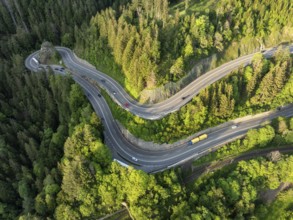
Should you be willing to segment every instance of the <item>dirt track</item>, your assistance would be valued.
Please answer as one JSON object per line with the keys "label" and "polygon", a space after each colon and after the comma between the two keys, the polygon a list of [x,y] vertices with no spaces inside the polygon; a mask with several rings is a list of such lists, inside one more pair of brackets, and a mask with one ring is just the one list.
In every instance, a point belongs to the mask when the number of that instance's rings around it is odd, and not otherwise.
{"label": "dirt track", "polygon": [[281,153],[288,153],[293,152],[293,146],[286,146],[288,147],[278,148],[274,148],[262,149],[249,152],[236,157],[232,157],[224,160],[222,161],[218,161],[217,163],[213,163],[213,162],[195,167],[192,167],[192,174],[184,178],[184,183],[186,184],[191,182],[199,177],[204,174],[221,168],[227,165],[231,164],[236,163],[242,160],[247,160],[260,156],[265,156],[269,153],[274,151],[278,151]]}

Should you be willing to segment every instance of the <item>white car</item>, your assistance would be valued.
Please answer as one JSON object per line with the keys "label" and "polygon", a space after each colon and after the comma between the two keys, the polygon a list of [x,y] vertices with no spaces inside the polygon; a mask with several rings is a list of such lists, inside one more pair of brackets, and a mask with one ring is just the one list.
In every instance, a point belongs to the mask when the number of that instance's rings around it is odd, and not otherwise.
{"label": "white car", "polygon": [[235,125],[234,125],[230,128],[235,129],[239,126]]}
{"label": "white car", "polygon": [[138,161],[138,159],[134,157],[131,158],[135,161]]}

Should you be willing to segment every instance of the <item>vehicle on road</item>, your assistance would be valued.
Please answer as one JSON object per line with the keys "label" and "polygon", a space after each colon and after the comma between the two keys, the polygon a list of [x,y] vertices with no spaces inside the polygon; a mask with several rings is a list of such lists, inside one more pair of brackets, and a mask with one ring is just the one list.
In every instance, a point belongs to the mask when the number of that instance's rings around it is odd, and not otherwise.
{"label": "vehicle on road", "polygon": [[124,103],[125,108],[126,107],[129,107],[129,103],[125,102],[127,103]]}
{"label": "vehicle on road", "polygon": [[190,142],[189,140],[189,145],[192,145],[198,142],[207,138],[209,136],[207,134],[203,134],[199,136],[195,138],[193,138]]}
{"label": "vehicle on road", "polygon": [[117,92],[113,91],[113,94],[116,95],[116,93]]}
{"label": "vehicle on road", "polygon": [[239,126],[235,125],[234,125],[230,128],[235,129]]}
{"label": "vehicle on road", "polygon": [[98,94],[98,97],[101,97],[101,94]]}
{"label": "vehicle on road", "polygon": [[132,160],[137,161],[138,161],[138,159],[134,157],[132,157]]}
{"label": "vehicle on road", "polygon": [[189,95],[185,95],[187,96],[182,97],[182,100],[187,99],[185,98],[189,97]]}
{"label": "vehicle on road", "polygon": [[35,58],[34,57],[32,58],[35,63],[38,64],[39,64],[39,61]]}

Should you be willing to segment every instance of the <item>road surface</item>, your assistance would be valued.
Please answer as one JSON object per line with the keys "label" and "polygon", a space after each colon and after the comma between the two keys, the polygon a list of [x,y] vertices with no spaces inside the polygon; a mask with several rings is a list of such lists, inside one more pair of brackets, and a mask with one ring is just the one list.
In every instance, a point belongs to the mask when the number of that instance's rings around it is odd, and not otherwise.
{"label": "road surface", "polygon": [[[91,78],[96,80],[101,87],[105,88],[117,102],[121,104],[127,101],[132,104],[128,107],[133,113],[145,118],[152,119],[157,119],[162,117],[166,114],[177,110],[187,102],[202,89],[223,77],[229,73],[240,65],[244,65],[250,63],[253,55],[248,55],[223,65],[215,69],[200,77],[175,95],[163,102],[152,105],[142,105],[136,102],[125,92],[121,86],[108,76],[96,70],[85,65],[77,60],[69,49],[60,47],[56,47],[63,59],[66,66],[71,70],[73,79],[83,88],[95,111],[101,118],[105,128],[105,139],[112,152],[115,159],[147,172],[158,172],[181,164],[190,159],[199,157],[214,147],[227,143],[246,134],[249,129],[260,127],[262,123],[279,116],[288,117],[293,116],[293,104],[287,106],[278,111],[269,112],[255,119],[248,119],[238,124],[236,128],[232,129],[231,125],[215,127],[214,131],[208,134],[208,138],[193,145],[188,144],[188,139],[181,145],[168,150],[154,151],[150,151],[139,148],[128,141],[123,135],[117,125],[105,100],[96,86],[89,82],[86,78]],[[35,72],[39,71],[39,66],[33,59],[39,52],[35,52],[28,57],[25,62],[26,67]],[[53,70],[58,73],[62,73],[59,66],[54,66]],[[266,52],[265,56],[271,56],[274,50]],[[181,96],[185,96],[189,93],[189,99],[182,100]],[[111,91],[115,91],[115,94],[111,94]],[[293,47],[290,47],[292,53]]]}
{"label": "road surface", "polygon": [[[152,120],[156,120],[162,118],[168,114],[176,111],[186,104],[203,89],[224,77],[236,69],[243,65],[247,65],[251,63],[253,56],[257,53],[255,53],[240,57],[208,72],[199,77],[177,93],[171,97],[161,102],[154,104],[141,104],[128,95],[121,85],[107,75],[87,65],[79,60],[70,49],[63,47],[56,47],[62,58],[65,65],[70,69],[80,75],[83,75],[96,81],[100,87],[104,88],[116,103],[120,105],[121,107],[142,118]],[[27,58],[25,63],[26,67],[34,71],[38,70],[38,64],[33,59],[38,54],[38,50]],[[268,58],[272,56],[277,48],[273,48],[262,53]],[[289,48],[291,53],[293,53],[293,44]]]}

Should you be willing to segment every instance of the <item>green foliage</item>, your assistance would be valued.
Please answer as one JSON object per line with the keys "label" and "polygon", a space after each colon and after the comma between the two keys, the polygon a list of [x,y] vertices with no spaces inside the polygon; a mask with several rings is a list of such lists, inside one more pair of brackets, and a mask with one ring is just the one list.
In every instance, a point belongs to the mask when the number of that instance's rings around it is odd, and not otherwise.
{"label": "green foliage", "polygon": [[[176,81],[182,77],[185,69],[185,61],[183,58],[189,59],[194,55],[199,56],[206,55],[212,47],[213,43],[214,26],[209,20],[208,16],[202,16],[197,19],[193,16],[188,16],[181,19],[177,17],[173,19],[168,13],[168,0],[154,1],[152,4],[145,0],[140,3],[134,1],[121,10],[114,10],[110,8],[99,13],[91,20],[90,27],[78,38],[77,51],[87,59],[110,74],[110,71],[119,69],[119,73],[124,75],[125,83],[118,74],[113,75],[136,97],[144,88],[152,88],[169,79]],[[217,48],[223,49],[221,35],[217,34]],[[169,72],[173,75],[170,79]],[[97,47],[91,47],[94,43]],[[177,31],[182,29],[182,33]],[[112,61],[116,61],[114,65]]]}
{"label": "green foliage", "polygon": [[288,189],[290,190],[281,193],[273,203],[267,206],[263,205],[257,208],[256,213],[256,217],[259,219],[266,219],[270,220],[279,219],[289,219],[293,218],[292,206],[293,204],[293,189]]}
{"label": "green foliage", "polygon": [[[212,218],[225,219],[253,218],[257,212],[259,216],[265,216],[268,211],[266,206],[258,201],[259,197],[259,192],[268,189],[275,189],[283,182],[292,181],[292,176],[291,174],[293,166],[292,162],[293,156],[285,157],[282,160],[275,164],[264,159],[251,160],[246,162],[244,161],[239,162],[236,166],[218,171],[212,175],[204,177],[188,187],[188,198],[192,199],[193,195],[197,195],[196,199],[190,200],[188,204],[190,208],[185,209],[185,213],[182,217],[192,216],[192,213],[196,214],[200,219],[208,213],[214,217]],[[282,216],[290,216],[292,212],[284,207],[281,208],[284,212],[276,212],[275,218],[278,219]],[[200,211],[204,206],[205,212]],[[291,203],[287,202],[287,207]]]}
{"label": "green foliage", "polygon": [[273,128],[270,126],[266,126],[266,127],[256,130],[252,130],[248,131],[247,135],[243,143],[247,148],[250,148],[256,146],[263,147],[267,145],[272,141],[275,136],[275,132]]}
{"label": "green foliage", "polygon": [[[1,86],[0,90],[1,102],[1,114],[3,118],[0,123],[0,130],[2,134],[0,138],[1,160],[4,162],[0,164],[1,190],[0,201],[3,206],[11,214],[1,214],[2,218],[6,218],[5,216],[21,214],[36,213],[40,216],[53,215],[56,205],[56,196],[60,189],[61,177],[59,171],[56,170],[57,163],[61,158],[63,154],[63,146],[70,129],[73,129],[77,124],[92,120],[95,123],[94,116],[86,118],[81,118],[81,114],[89,105],[81,91],[81,89],[74,84],[73,80],[67,77],[56,76],[42,73],[36,74],[17,72],[12,73],[8,70],[9,65],[6,63],[0,71],[1,84],[6,86]],[[93,150],[98,150],[99,145],[97,146],[93,144]],[[102,156],[106,153],[99,152]]]}
{"label": "green foliage", "polygon": [[171,5],[171,10],[173,13],[174,14],[177,9],[179,13],[180,11],[180,14],[191,13],[201,14],[206,12],[209,10],[213,9],[216,5],[215,3],[218,1],[212,0],[203,0],[199,1],[195,0],[186,0],[182,1],[176,0],[170,1]]}
{"label": "green foliage", "polygon": [[[98,1],[91,0],[84,3],[80,1],[76,0],[64,2],[60,0],[56,1],[35,1],[37,0],[29,1],[22,0],[18,2],[9,2],[12,12],[10,13],[5,4],[1,2],[0,7],[0,21],[1,44],[0,57],[9,57],[13,54],[22,53],[22,48],[31,49],[34,47],[34,42],[40,45],[45,39],[58,45],[63,44],[67,46],[72,46],[75,42],[76,29],[81,26],[87,24],[90,19],[98,10],[106,7],[112,5],[114,1]],[[7,35],[11,35],[10,39],[3,38],[1,37]],[[2,44],[7,40],[8,44]],[[8,49],[12,53],[7,53]]]}
{"label": "green foliage", "polygon": [[282,118],[278,118],[273,121],[271,126],[268,125],[264,127],[259,129],[255,129],[248,131],[246,137],[240,140],[239,139],[235,141],[223,146],[216,151],[209,154],[198,159],[198,160],[194,161],[194,165],[199,165],[204,163],[213,161],[220,160],[228,156],[236,156],[242,153],[256,149],[263,148],[273,147],[275,148],[287,144],[293,144],[293,129],[287,129],[280,133],[280,125],[287,128],[292,118],[286,119]]}
{"label": "green foliage", "polygon": [[[274,45],[284,41],[292,41],[292,33],[293,27],[287,18],[292,16],[292,11],[288,10],[293,4],[287,0],[284,4],[279,1],[269,1],[259,0],[249,4],[244,3],[240,0],[225,0],[217,3],[213,0],[203,1],[185,1],[184,7],[182,2],[170,7],[167,0],[151,1],[147,0],[133,1],[122,8],[117,9],[109,8],[96,14],[92,19],[88,28],[83,28],[77,39],[76,48],[79,54],[118,80],[136,99],[144,88],[153,88],[169,81],[176,81],[183,77],[187,71],[195,61],[214,52],[222,52],[227,60],[252,52],[264,45]],[[197,13],[200,8],[208,9]],[[175,8],[183,10],[181,14]],[[283,78],[279,74],[276,78]]]}
{"label": "green foliage", "polygon": [[[273,44],[266,39],[286,39],[292,31],[289,21],[291,4],[288,0],[281,4],[277,1],[256,1],[250,4],[234,0],[227,0],[218,4],[223,8],[198,15],[193,14],[194,2],[185,0],[185,15],[180,16],[178,10],[174,16],[169,15],[168,1],[134,1],[126,5],[127,1],[115,1],[114,6],[99,13],[89,21],[96,11],[111,5],[114,1],[22,1],[9,1],[13,13],[8,11],[5,0],[0,3],[0,158],[0,219],[96,219],[122,208],[122,203],[127,205],[135,219],[198,219],[205,218],[216,219],[253,217],[257,207],[259,216],[290,217],[288,209],[279,209],[288,205],[277,203],[273,205],[274,215],[258,209],[257,196],[261,189],[276,188],[281,181],[292,181],[292,157],[284,158],[276,164],[262,160],[241,163],[229,173],[225,172],[198,181],[189,188],[180,183],[180,173],[172,170],[156,175],[150,175],[135,169],[122,167],[117,163],[112,163],[109,149],[103,144],[102,125],[85,99],[81,89],[69,78],[40,73],[32,74],[25,72],[23,64],[25,55],[46,39],[54,43],[74,47],[90,61],[110,72],[137,98],[143,88],[152,88],[170,80],[177,81],[194,61],[215,51],[223,51],[231,40],[257,38],[266,43]],[[265,61],[262,56],[256,57],[252,65],[203,91],[179,112],[172,114],[161,121],[153,122],[142,120],[116,108],[115,114],[129,124],[131,132],[159,142],[172,142],[200,129],[241,115],[292,102],[292,62],[287,53],[280,51],[273,61]],[[292,122],[281,120],[277,124],[276,136],[270,127],[248,134],[246,148],[253,144],[262,147],[270,142],[292,142]]]}
{"label": "green foliage", "polygon": [[173,66],[170,69],[170,73],[174,75],[173,76],[175,79],[180,78],[180,77],[183,73],[183,67],[184,63],[183,62],[183,58],[181,57],[179,57],[175,62]]}
{"label": "green foliage", "polygon": [[[178,111],[167,116],[160,120],[152,121],[141,119],[122,109],[116,104],[111,99],[105,92],[103,94],[109,105],[115,118],[119,120],[132,134],[147,141],[153,141],[159,143],[170,143],[186,137],[198,131],[208,127],[214,126],[232,119],[273,109],[275,109],[279,106],[293,102],[293,92],[292,88],[293,76],[291,68],[292,64],[292,58],[286,56],[287,50],[279,53],[273,59],[267,60],[260,54],[255,56],[251,65],[240,69],[234,72],[200,92],[198,96],[193,98],[189,103]],[[277,85],[278,80],[275,79],[277,75],[282,76],[281,84]],[[275,77],[269,83],[267,79],[270,75]],[[281,59],[278,57],[286,57]],[[269,90],[270,92],[265,94]]]}
{"label": "green foliage", "polygon": [[[142,171],[133,169],[132,167],[126,168],[116,162],[112,163],[108,148],[101,143],[100,134],[94,131],[93,127],[90,123],[77,126],[74,132],[67,140],[64,147],[65,153],[60,166],[63,177],[61,186],[62,190],[58,194],[58,205],[55,211],[55,219],[62,219],[98,218],[108,213],[121,209],[121,204],[126,203],[129,207],[132,214],[136,219],[160,219],[168,215],[167,210],[162,212],[162,208],[172,204],[173,197],[181,197],[183,189],[179,182],[177,174],[173,171],[169,171],[164,174],[157,177],[147,174]],[[48,177],[46,182],[50,183]],[[89,146],[93,144],[94,148]],[[153,203],[148,202],[153,200]]]}

